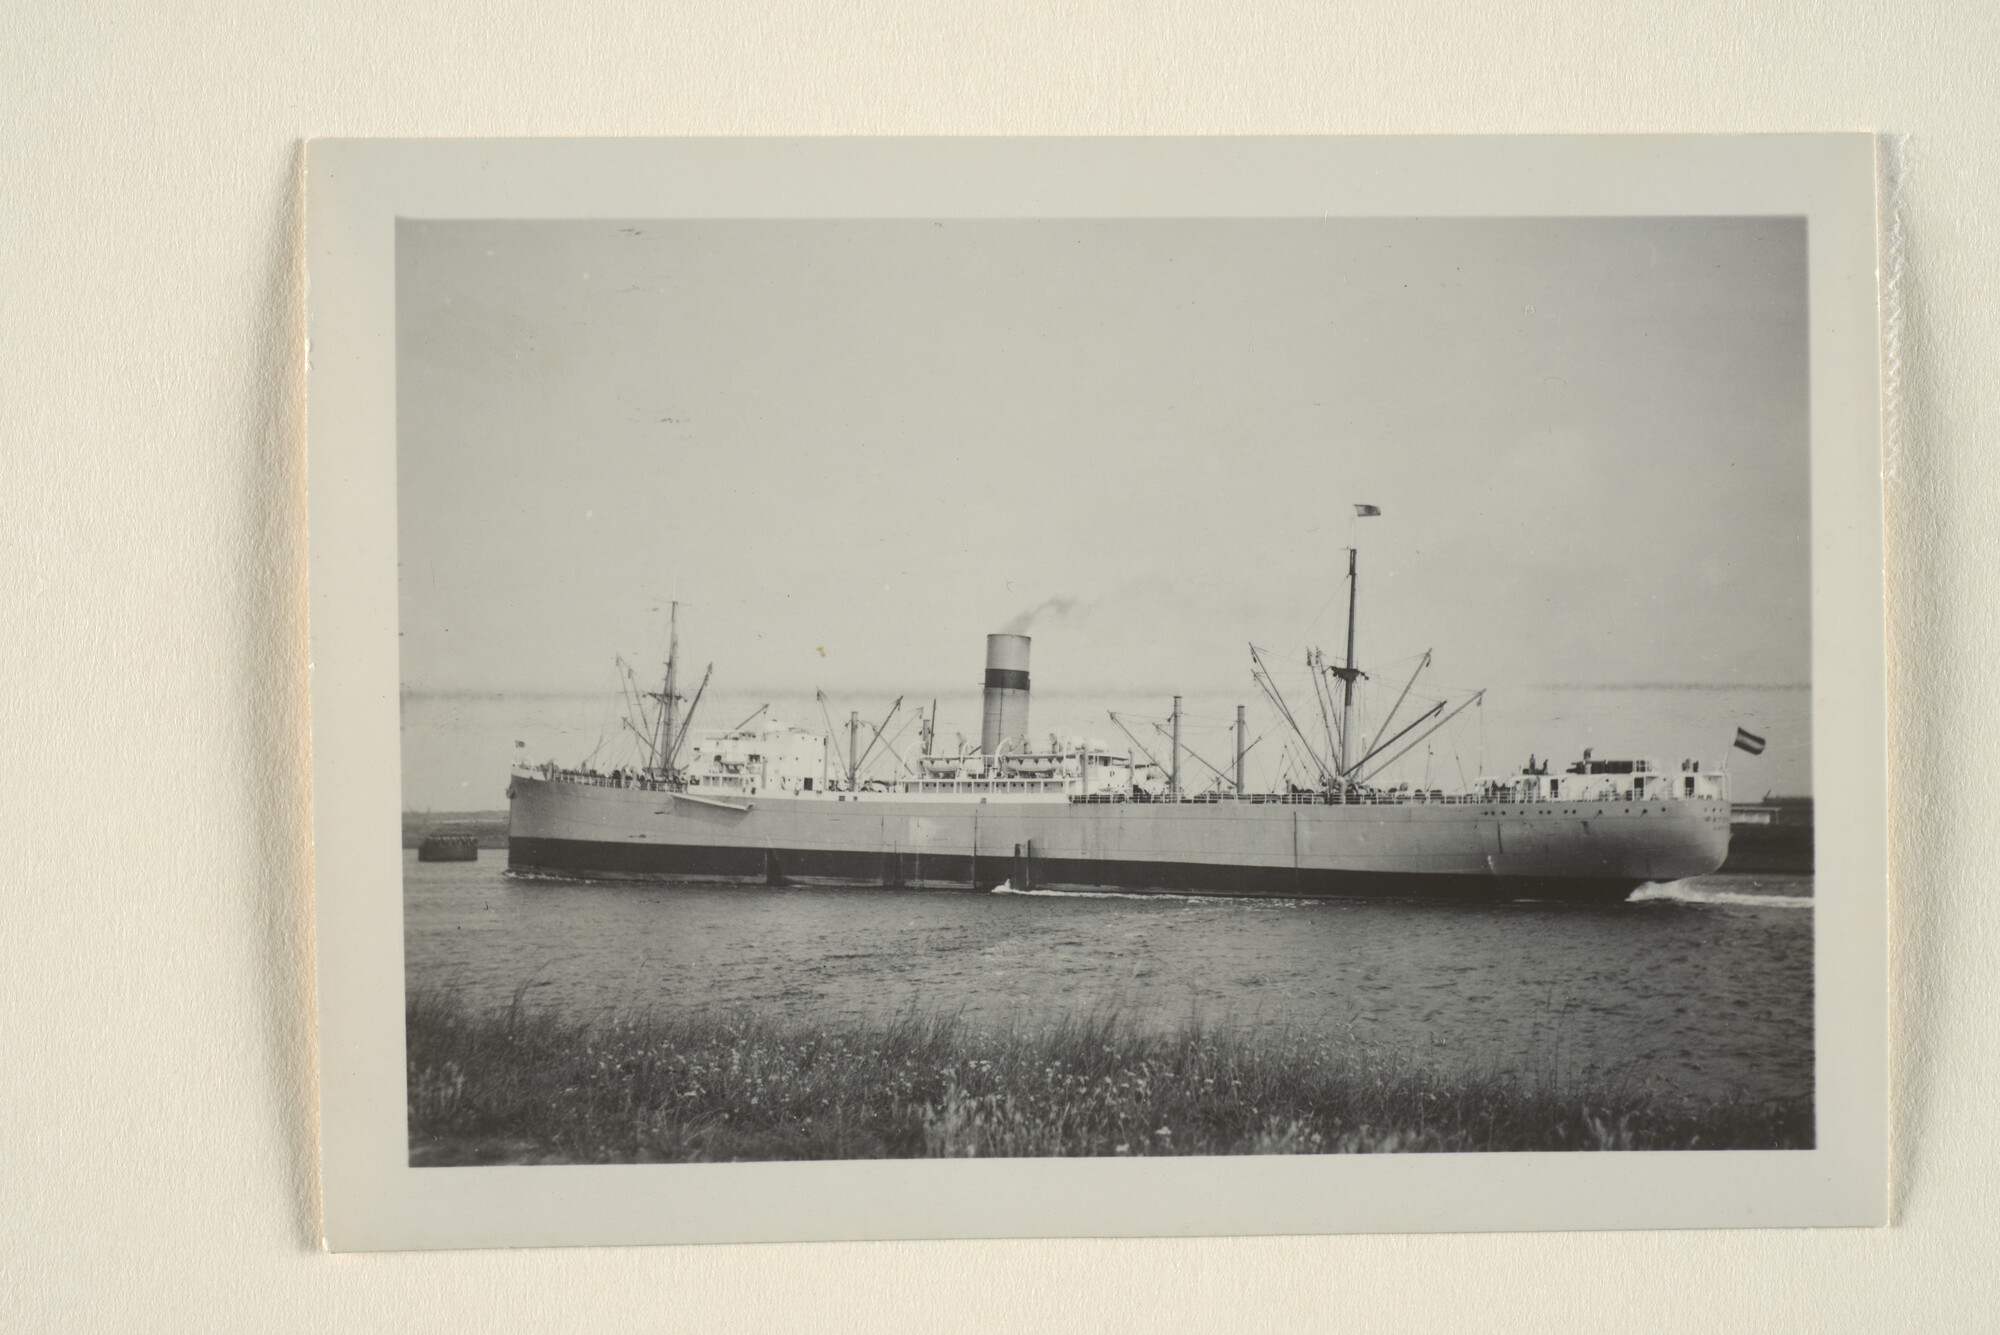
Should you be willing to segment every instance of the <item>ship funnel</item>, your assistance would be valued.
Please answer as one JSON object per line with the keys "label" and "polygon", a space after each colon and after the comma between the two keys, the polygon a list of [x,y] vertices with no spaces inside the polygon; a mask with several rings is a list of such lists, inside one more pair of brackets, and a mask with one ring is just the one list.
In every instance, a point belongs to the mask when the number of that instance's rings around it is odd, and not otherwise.
{"label": "ship funnel", "polygon": [[1011,740],[1016,753],[1025,749],[1029,724],[1029,663],[1030,637],[1016,634],[992,634],[987,637],[987,645],[981,742],[981,753],[995,755],[1004,742]]}

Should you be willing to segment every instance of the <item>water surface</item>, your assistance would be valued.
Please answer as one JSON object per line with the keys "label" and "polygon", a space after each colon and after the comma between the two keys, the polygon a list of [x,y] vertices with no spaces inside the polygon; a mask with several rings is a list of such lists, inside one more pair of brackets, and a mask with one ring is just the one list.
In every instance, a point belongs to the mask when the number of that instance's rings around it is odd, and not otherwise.
{"label": "water surface", "polygon": [[1259,901],[1212,898],[587,883],[510,878],[501,851],[485,850],[477,863],[419,863],[405,852],[405,947],[409,986],[456,988],[474,1008],[523,999],[580,1016],[615,1010],[753,1009],[764,1015],[818,1022],[880,1021],[912,1008],[959,1013],[981,1027],[1027,1026],[1108,1005],[1147,1027],[1174,1029],[1188,1020],[1345,1035],[1452,1069],[1600,1075],[1707,1097],[1795,1098],[1812,1093],[1812,878],[1723,874],[1640,891],[1631,903],[1607,908],[1546,904],[1426,905],[1392,901]]}

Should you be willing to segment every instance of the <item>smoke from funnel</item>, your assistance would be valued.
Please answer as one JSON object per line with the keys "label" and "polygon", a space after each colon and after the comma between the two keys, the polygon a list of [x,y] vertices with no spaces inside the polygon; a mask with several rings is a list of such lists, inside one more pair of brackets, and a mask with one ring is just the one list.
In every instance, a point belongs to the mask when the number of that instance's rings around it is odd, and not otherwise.
{"label": "smoke from funnel", "polygon": [[1064,616],[1078,605],[1079,599],[1069,596],[1052,596],[1033,608],[1015,617],[1003,627],[1002,634],[1021,636],[1027,634],[1037,620],[1046,615]]}

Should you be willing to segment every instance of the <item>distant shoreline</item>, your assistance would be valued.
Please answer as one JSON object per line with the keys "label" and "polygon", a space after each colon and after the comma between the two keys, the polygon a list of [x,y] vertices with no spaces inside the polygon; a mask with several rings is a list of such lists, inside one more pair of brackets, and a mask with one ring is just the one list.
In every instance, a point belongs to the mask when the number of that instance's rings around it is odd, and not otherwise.
{"label": "distant shoreline", "polygon": [[476,835],[480,849],[507,849],[508,843],[509,811],[501,810],[462,812],[403,812],[402,817],[402,846],[405,850],[418,849],[426,836],[435,833],[470,833]]}
{"label": "distant shoreline", "polygon": [[[1616,682],[1594,683],[1556,682],[1499,682],[1488,687],[1492,690],[1560,692],[1810,692],[1810,683],[1764,682]],[[411,700],[571,700],[604,698],[608,692],[599,684],[565,687],[490,687],[402,686],[400,697]],[[903,694],[913,698],[954,697],[977,698],[979,688],[956,684],[914,687],[904,684],[863,683],[846,683],[837,688],[844,693],[887,698]],[[1199,689],[1205,694],[1228,695],[1233,688],[1227,685],[1204,689],[1174,682],[1148,683],[1119,683],[1117,694],[1188,695]],[[748,697],[777,696],[811,696],[811,689],[792,683],[739,682],[732,686],[731,693]],[[1071,689],[1043,688],[1046,694],[1062,699],[1093,698],[1106,694],[1102,688],[1079,687]]]}

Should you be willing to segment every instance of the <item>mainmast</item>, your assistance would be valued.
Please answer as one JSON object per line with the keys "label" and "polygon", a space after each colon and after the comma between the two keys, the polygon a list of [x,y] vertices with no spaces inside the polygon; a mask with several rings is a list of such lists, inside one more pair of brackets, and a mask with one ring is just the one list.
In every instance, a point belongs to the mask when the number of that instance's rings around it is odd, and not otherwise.
{"label": "mainmast", "polygon": [[1358,590],[1357,548],[1350,546],[1349,551],[1349,572],[1350,598],[1345,659],[1341,738],[1341,768],[1344,774],[1347,767],[1348,743],[1355,674],[1355,639]]}
{"label": "mainmast", "polygon": [[[1345,666],[1331,670],[1343,680],[1343,697],[1336,774],[1344,782],[1348,779],[1351,715],[1355,680],[1362,675],[1355,666],[1355,639],[1358,580],[1357,565],[1358,547],[1351,537],[1349,549],[1349,604]],[[1356,522],[1359,518],[1379,516],[1382,512],[1376,505],[1356,503],[1354,507]]]}
{"label": "mainmast", "polygon": [[1339,732],[1336,774],[1344,780],[1349,767],[1349,741],[1354,684],[1359,673],[1355,667],[1355,648],[1357,585],[1357,549],[1351,546],[1348,550],[1350,595],[1347,630],[1345,665],[1331,671],[1343,681],[1341,720]]}

